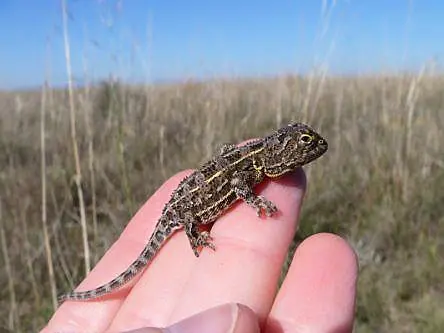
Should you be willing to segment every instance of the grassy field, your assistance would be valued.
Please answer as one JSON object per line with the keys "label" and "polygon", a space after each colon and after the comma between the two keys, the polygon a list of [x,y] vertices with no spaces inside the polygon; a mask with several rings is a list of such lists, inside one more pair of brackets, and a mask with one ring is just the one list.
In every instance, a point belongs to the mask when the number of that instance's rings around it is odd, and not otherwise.
{"label": "grassy field", "polygon": [[[442,135],[444,126],[444,77],[423,72],[411,75],[360,77],[331,77],[319,74],[314,76],[187,83],[175,85],[128,87],[110,82],[75,90],[71,114],[68,92],[48,89],[40,91],[0,93],[0,238],[2,251],[0,277],[0,326],[19,332],[36,331],[51,315],[53,308],[51,288],[59,292],[68,290],[82,279],[85,273],[85,256],[95,263],[118,236],[128,219],[165,179],[182,169],[195,167],[210,156],[220,144],[260,136],[291,120],[307,122],[322,133],[329,141],[330,151],[315,165],[306,167],[309,184],[300,229],[294,243],[314,233],[329,231],[343,236],[355,247],[360,259],[360,271],[356,332],[439,332],[444,326],[444,148]],[[75,118],[79,165],[82,175],[82,192],[76,188],[76,166],[70,134],[70,118],[73,114]],[[83,205],[90,253],[84,250],[82,219]],[[55,272],[48,274],[48,252]],[[41,145],[42,135],[45,139],[43,165]]]}

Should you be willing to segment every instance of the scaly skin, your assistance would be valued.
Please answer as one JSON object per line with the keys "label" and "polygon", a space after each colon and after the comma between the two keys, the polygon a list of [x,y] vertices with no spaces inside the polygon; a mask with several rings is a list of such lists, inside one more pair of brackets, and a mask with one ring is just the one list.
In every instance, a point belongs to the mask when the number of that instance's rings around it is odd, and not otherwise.
{"label": "scaly skin", "polygon": [[318,158],[326,152],[328,148],[326,140],[308,126],[300,123],[294,123],[281,128],[270,135],[239,147],[231,144],[225,145],[221,148],[219,154],[203,165],[180,183],[163,209],[162,214],[149,241],[137,259],[121,274],[109,282],[92,290],[67,293],[59,297],[60,302],[67,300],[91,300],[109,294],[123,286],[146,267],[170,236],[179,229],[184,229],[195,255],[199,257],[199,249],[206,247],[216,250],[209,232],[199,230],[199,226],[213,222],[237,200],[242,200],[255,209],[259,216],[263,211],[268,217],[277,211],[277,207],[269,200],[252,192],[254,187],[266,178],[274,178],[279,177]]}

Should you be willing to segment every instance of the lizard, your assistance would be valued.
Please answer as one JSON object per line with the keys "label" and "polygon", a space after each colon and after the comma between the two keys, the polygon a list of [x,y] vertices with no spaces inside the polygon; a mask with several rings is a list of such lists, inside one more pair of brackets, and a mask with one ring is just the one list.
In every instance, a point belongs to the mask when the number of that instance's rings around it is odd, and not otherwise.
{"label": "lizard", "polygon": [[170,200],[166,203],[151,235],[147,243],[139,255],[127,269],[109,282],[91,290],[83,291],[75,291],[59,296],[60,303],[66,300],[82,301],[95,299],[111,293],[125,285],[143,270],[153,259],[162,246],[174,232],[184,229],[195,256],[199,258],[200,252],[203,248],[216,249],[211,236],[209,232],[200,230],[199,226],[212,223],[238,200],[242,200],[255,209],[258,217],[264,212],[266,216],[270,216],[277,211],[276,205],[263,196],[257,195],[253,192],[254,187],[268,178],[276,178],[293,171],[323,155],[328,149],[327,141],[309,126],[301,123],[290,123],[267,136],[249,142],[244,145],[224,144],[219,150],[218,154],[182,180],[172,194]]}

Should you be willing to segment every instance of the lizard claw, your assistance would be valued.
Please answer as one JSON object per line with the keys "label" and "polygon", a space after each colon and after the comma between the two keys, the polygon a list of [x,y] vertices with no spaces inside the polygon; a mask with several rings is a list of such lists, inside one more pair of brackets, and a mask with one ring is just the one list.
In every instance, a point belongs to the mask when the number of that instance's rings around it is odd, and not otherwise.
{"label": "lizard claw", "polygon": [[201,233],[200,231],[198,238],[197,238],[193,247],[193,250],[196,257],[199,257],[200,253],[201,252],[197,249],[200,247],[206,247],[212,249],[214,252],[216,249],[215,245],[212,242],[213,238],[211,237],[210,233],[206,231],[202,231]]}
{"label": "lizard claw", "polygon": [[260,216],[262,211],[265,211],[266,216],[270,217],[271,216],[277,211],[277,208],[275,204],[264,197],[260,196],[258,196],[255,204],[257,208],[256,211],[257,211],[257,215]]}
{"label": "lizard claw", "polygon": [[213,239],[208,231],[202,231],[199,235],[199,237],[197,241],[199,246],[207,247],[212,249],[215,250],[215,247],[213,243],[212,242]]}

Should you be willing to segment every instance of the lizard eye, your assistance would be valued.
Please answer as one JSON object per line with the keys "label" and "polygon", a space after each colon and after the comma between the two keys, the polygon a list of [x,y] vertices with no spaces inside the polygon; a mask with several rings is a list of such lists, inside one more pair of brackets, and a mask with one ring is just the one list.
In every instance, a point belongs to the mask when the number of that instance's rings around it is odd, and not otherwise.
{"label": "lizard eye", "polygon": [[302,134],[300,137],[299,141],[305,144],[310,144],[313,140],[313,136],[312,136],[308,134]]}

